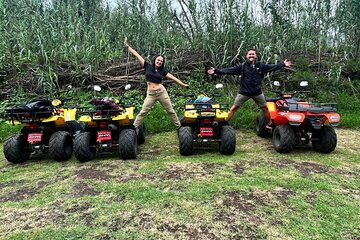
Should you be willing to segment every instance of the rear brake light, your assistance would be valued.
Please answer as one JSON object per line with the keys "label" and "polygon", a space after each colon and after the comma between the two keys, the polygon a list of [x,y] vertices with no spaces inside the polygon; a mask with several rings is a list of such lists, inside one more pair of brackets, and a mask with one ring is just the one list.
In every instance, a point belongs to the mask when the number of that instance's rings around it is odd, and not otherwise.
{"label": "rear brake light", "polygon": [[30,117],[30,113],[26,113],[25,112],[24,117]]}
{"label": "rear brake light", "polygon": [[96,111],[95,115],[101,115],[102,113],[102,111]]}
{"label": "rear brake light", "polygon": [[29,129],[36,129],[39,127],[35,124],[30,124],[29,127]]}

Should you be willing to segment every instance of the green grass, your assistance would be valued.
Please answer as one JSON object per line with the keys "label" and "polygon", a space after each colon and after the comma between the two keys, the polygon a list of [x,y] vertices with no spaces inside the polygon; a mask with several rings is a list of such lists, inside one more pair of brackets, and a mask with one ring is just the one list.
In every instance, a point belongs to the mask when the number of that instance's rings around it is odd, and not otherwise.
{"label": "green grass", "polygon": [[2,190],[0,196],[0,239],[102,239],[232,239],[241,238],[264,239],[356,239],[360,237],[360,205],[359,201],[360,177],[360,161],[358,157],[360,152],[357,142],[360,136],[360,132],[356,130],[337,129],[338,147],[330,154],[322,154],[314,152],[311,147],[301,147],[288,154],[279,154],[273,148],[270,139],[258,138],[252,130],[242,130],[237,132],[237,149],[234,155],[226,156],[219,154],[216,148],[198,149],[195,155],[186,157],[179,155],[176,131],[171,131],[147,136],[146,143],[140,146],[140,152],[137,159],[128,161],[119,160],[117,154],[99,156],[93,161],[81,164],[74,158],[62,163],[47,159],[46,155],[32,158],[27,163],[16,165],[7,163],[1,152],[0,175],[0,186]]}

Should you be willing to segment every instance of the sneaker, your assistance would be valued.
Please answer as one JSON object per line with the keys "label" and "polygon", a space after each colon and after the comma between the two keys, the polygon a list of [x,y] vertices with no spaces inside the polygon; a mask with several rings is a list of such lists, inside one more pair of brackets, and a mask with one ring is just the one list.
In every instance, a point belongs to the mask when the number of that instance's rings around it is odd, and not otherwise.
{"label": "sneaker", "polygon": [[265,127],[266,130],[272,130],[273,129],[272,124],[267,124]]}

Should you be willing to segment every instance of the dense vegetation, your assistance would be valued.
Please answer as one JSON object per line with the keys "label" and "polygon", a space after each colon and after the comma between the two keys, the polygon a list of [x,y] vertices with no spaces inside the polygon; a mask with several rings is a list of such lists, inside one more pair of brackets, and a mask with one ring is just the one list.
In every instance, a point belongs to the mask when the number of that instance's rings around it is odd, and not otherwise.
{"label": "dense vegetation", "polygon": [[[289,57],[294,63],[292,70],[274,74],[264,80],[265,92],[269,89],[271,79],[297,80],[306,79],[310,81],[314,97],[318,100],[339,102],[342,113],[351,115],[359,102],[360,70],[360,2],[356,0],[325,0],[317,1],[305,0],[297,1],[281,0],[233,1],[209,0],[169,1],[163,0],[149,1],[119,0],[109,5],[105,0],[51,0],[47,1],[35,0],[22,1],[18,0],[0,0],[0,77],[2,106],[17,101],[23,101],[40,94],[50,97],[58,96],[61,89],[70,84],[78,88],[67,93],[75,96],[79,102],[89,99],[89,95],[83,93],[93,84],[107,85],[93,77],[96,73],[115,64],[127,64],[129,59],[134,61],[123,48],[123,37],[127,34],[131,45],[139,51],[143,56],[148,57],[155,53],[164,53],[167,57],[167,66],[184,81],[190,83],[193,89],[210,89],[213,82],[222,81],[229,85],[224,92],[225,98],[230,104],[236,91],[236,78],[217,79],[210,81],[204,74],[204,68],[208,66],[230,66],[242,61],[248,47],[256,47],[263,62],[274,63]],[[172,91],[173,99],[179,112],[183,101],[182,97],[178,98],[179,87]],[[144,85],[137,84],[134,96],[139,96],[139,91],[144,93]],[[130,69],[126,68],[116,74],[127,76]],[[188,55],[193,56],[184,65],[181,59]],[[134,100],[137,105],[141,105],[142,97]],[[126,81],[121,81],[116,84],[121,87]],[[288,84],[288,88],[294,88],[294,84]]]}

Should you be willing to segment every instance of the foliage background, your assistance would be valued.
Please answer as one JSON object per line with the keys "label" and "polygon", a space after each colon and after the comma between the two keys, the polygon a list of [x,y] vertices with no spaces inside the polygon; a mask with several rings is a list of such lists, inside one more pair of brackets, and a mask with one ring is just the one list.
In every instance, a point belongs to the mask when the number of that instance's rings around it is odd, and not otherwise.
{"label": "foliage background", "polygon": [[[190,83],[193,93],[209,92],[212,88],[213,84],[220,81],[226,84],[224,99],[231,105],[237,90],[238,79],[233,77],[219,78],[209,78],[204,73],[205,68],[211,66],[222,67],[235,65],[242,61],[247,49],[251,47],[257,48],[259,56],[263,62],[275,63],[287,58],[293,61],[294,67],[289,71],[275,73],[264,78],[264,91],[268,96],[271,85],[270,81],[275,79],[286,80],[288,89],[294,89],[298,80],[309,80],[314,100],[339,102],[339,109],[346,117],[343,126],[354,127],[358,125],[358,114],[353,114],[359,101],[360,69],[359,57],[360,53],[360,2],[356,0],[321,0],[317,1],[265,0],[203,0],[176,1],[158,0],[153,1],[137,0],[118,0],[110,5],[103,0],[80,0],[76,1],[64,0],[0,0],[0,75],[2,107],[25,101],[39,95],[49,98],[70,95],[74,97],[74,101],[82,103],[92,97],[89,86],[96,84],[106,85],[93,76],[114,64],[126,64],[135,60],[123,49],[123,39],[126,34],[130,43],[140,54],[149,59],[156,53],[163,53],[167,59],[167,67],[177,76],[185,82]],[[184,98],[181,94],[184,90],[171,85],[170,89],[171,97],[176,109],[180,115]],[[143,80],[135,84],[133,96],[139,96],[131,100],[140,108],[145,90]],[[249,126],[254,119],[256,107],[250,105],[250,112],[243,111],[251,117],[234,122],[234,126]],[[104,94],[122,95],[122,91],[116,92],[106,86]],[[62,90],[70,84],[74,87],[70,92]],[[125,76],[129,74],[129,69],[116,74]],[[126,80],[115,83],[120,87],[124,85]],[[160,113],[167,123],[166,115],[160,109]],[[171,124],[164,124],[170,128]]]}

